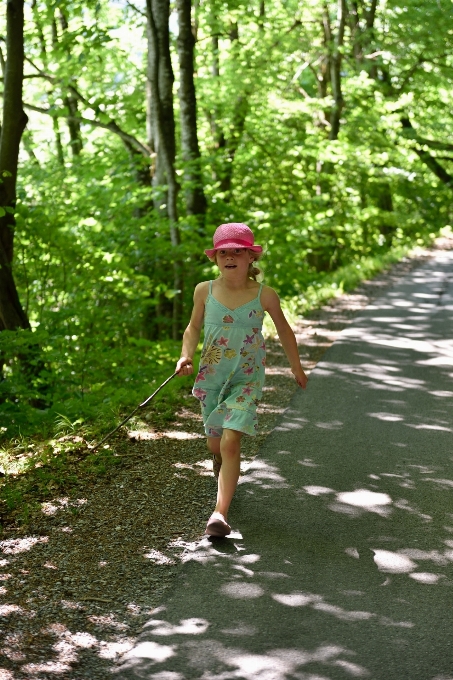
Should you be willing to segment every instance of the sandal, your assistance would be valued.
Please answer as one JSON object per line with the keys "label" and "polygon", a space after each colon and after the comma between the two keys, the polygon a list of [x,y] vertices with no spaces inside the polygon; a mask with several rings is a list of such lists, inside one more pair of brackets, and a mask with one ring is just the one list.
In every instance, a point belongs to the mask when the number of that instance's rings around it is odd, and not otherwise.
{"label": "sandal", "polygon": [[208,521],[206,526],[205,535],[216,537],[225,537],[231,533],[231,528],[220,513],[216,512],[215,511]]}
{"label": "sandal", "polygon": [[213,454],[213,470],[214,476],[218,479],[222,463],[220,460],[220,463],[217,459],[215,454]]}

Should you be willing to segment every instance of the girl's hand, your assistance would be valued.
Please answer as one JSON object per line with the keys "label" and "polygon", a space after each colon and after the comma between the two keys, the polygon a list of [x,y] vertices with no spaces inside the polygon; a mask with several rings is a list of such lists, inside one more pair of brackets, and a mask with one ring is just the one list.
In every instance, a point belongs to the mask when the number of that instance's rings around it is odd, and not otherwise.
{"label": "girl's hand", "polygon": [[293,370],[292,368],[292,372],[296,381],[301,388],[304,389],[306,388],[308,380],[308,378],[304,371],[303,371],[302,367],[299,366],[299,367]]}
{"label": "girl's hand", "polygon": [[175,371],[179,377],[189,375],[193,373],[193,365],[191,359],[185,357],[181,357],[178,361],[176,365]]}

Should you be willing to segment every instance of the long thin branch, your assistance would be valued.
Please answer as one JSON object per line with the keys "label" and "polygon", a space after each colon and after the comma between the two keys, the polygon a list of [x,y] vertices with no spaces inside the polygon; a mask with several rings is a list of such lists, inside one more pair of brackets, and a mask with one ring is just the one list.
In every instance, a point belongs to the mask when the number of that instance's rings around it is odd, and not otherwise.
{"label": "long thin branch", "polygon": [[[453,186],[453,176],[444,169],[440,164],[437,159],[424,149],[414,148],[415,153],[419,156],[420,160],[446,185],[451,189]],[[419,146],[421,143],[417,136],[410,119],[406,117],[401,119],[401,123],[406,136],[408,136],[413,139]]]}
{"label": "long thin branch", "polygon": [[128,0],[127,0],[126,4],[137,13],[144,17],[146,17],[146,12],[145,12],[141,10],[134,4]]}
{"label": "long thin branch", "polygon": [[88,125],[108,130],[119,136],[124,142],[129,144],[139,151],[145,157],[149,159],[151,156],[150,149],[145,145],[133,136],[121,129],[117,123],[113,120],[109,120],[109,122],[105,123],[95,119],[88,119],[81,116],[68,116],[63,112],[60,114],[55,115],[55,109],[47,109],[29,104],[24,102],[24,108],[53,117],[63,117],[68,120],[73,120]]}
{"label": "long thin branch", "polygon": [[429,147],[434,150],[445,151],[453,151],[453,143],[439,141],[426,138],[419,136],[409,120],[403,118],[402,123],[404,131],[404,136],[408,139],[414,140],[416,142],[420,145],[425,145]]}

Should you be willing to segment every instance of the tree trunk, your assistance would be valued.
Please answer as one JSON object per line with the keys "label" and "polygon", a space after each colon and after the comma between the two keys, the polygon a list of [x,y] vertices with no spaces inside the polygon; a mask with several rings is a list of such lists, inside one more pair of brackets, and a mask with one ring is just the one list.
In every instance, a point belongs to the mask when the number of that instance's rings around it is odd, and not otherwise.
{"label": "tree trunk", "polygon": [[383,182],[377,185],[377,206],[382,211],[380,224],[379,225],[379,230],[383,237],[385,238],[386,246],[390,247],[392,243],[396,227],[391,219],[386,219],[386,213],[388,213],[389,218],[394,211],[392,194],[390,184],[384,180]]}
{"label": "tree trunk", "polygon": [[[377,64],[373,61],[369,62],[364,60],[364,56],[365,52],[372,50],[374,39],[374,26],[377,9],[377,0],[372,0],[368,8],[363,0],[351,2],[351,8],[349,13],[352,43],[353,43],[353,55],[358,69],[363,69],[366,63],[371,78],[377,79]],[[360,23],[364,24],[363,29]]]}
{"label": "tree trunk", "polygon": [[334,101],[330,118],[330,126],[329,140],[336,140],[339,134],[341,114],[344,106],[344,101],[342,92],[341,75],[342,51],[344,40],[345,24],[347,11],[345,0],[338,0],[337,9],[337,32],[331,48],[330,61],[330,68],[332,92]]}
{"label": "tree trunk", "polygon": [[174,288],[173,307],[173,339],[179,339],[182,322],[182,287],[183,281],[182,260],[178,252],[180,244],[180,234],[178,226],[177,203],[178,187],[175,170],[175,129],[173,103],[173,86],[174,78],[171,62],[169,28],[169,0],[147,0],[148,66],[148,73],[152,113],[153,135],[156,154],[156,171],[153,179],[156,189],[166,185],[166,200],[160,202],[159,208],[165,203],[165,211],[169,220],[171,243],[175,250],[173,262],[173,284]]}
{"label": "tree trunk", "polygon": [[3,117],[3,122],[0,141],[0,206],[2,214],[0,218],[0,318],[4,328],[10,330],[31,328],[28,319],[20,303],[12,272],[14,228],[15,227],[14,212],[16,201],[16,184],[20,141],[28,119],[23,109],[22,97],[24,55],[24,0],[8,0],[7,5],[7,31],[6,40],[7,58],[5,67]]}
{"label": "tree trunk", "polygon": [[197,129],[196,94],[194,80],[194,52],[195,40],[192,32],[191,17],[191,0],[177,0],[178,18],[179,24],[178,47],[180,74],[180,86],[179,90],[181,131],[181,143],[183,159],[185,163],[184,170],[186,186],[185,195],[187,214],[198,217],[199,231],[204,232],[204,218],[206,210],[206,199],[204,194]]}
{"label": "tree trunk", "polygon": [[[80,124],[77,119],[78,113],[78,103],[76,98],[72,94],[67,94],[64,98],[64,104],[68,111],[67,123],[69,132],[71,153],[73,157],[79,156],[83,148],[83,144]],[[66,16],[60,8],[59,11],[59,16],[61,28],[63,32],[67,31],[69,26]],[[54,32],[54,37],[55,45],[58,41],[58,33],[55,25]]]}

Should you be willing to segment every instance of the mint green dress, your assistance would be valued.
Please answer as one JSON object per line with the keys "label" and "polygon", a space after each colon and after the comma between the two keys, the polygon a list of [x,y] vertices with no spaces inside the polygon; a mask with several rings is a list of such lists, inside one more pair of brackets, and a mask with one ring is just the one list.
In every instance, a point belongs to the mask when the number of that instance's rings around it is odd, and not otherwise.
{"label": "mint green dress", "polygon": [[200,401],[206,435],[210,437],[221,437],[224,428],[236,430],[252,436],[256,434],[257,428],[256,408],[261,397],[265,376],[265,364],[266,350],[262,330],[264,312],[260,300],[262,283],[255,299],[233,310],[229,309],[212,296],[212,281],[210,281],[205,307],[204,330],[204,340],[199,369],[192,393]]}

